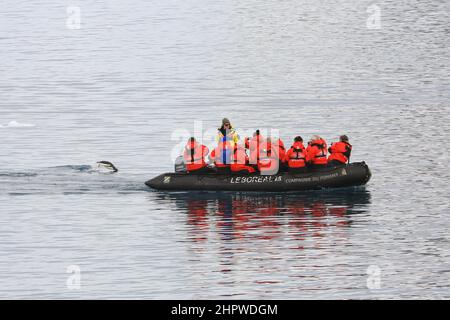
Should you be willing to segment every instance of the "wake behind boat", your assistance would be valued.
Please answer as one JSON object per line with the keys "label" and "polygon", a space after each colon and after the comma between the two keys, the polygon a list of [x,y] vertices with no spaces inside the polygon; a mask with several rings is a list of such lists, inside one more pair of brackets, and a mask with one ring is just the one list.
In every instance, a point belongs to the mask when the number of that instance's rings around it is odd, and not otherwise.
{"label": "wake behind boat", "polygon": [[251,191],[278,192],[314,190],[349,187],[365,185],[371,179],[371,173],[368,165],[364,162],[356,162],[342,166],[329,167],[318,170],[302,173],[295,173],[285,172],[275,175],[261,175],[258,173],[243,175],[239,174],[225,174],[211,173],[199,174],[177,173],[168,173],[162,174],[146,182],[146,185],[157,190],[175,190],[179,191],[184,190],[227,191]]}

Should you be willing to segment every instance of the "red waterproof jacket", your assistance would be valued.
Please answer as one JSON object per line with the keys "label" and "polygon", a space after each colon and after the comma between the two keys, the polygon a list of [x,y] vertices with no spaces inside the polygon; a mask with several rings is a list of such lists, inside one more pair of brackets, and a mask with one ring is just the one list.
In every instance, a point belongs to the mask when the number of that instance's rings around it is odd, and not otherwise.
{"label": "red waterproof jacket", "polygon": [[295,142],[292,146],[287,152],[285,158],[289,168],[301,168],[306,166],[306,162],[307,154],[304,146],[302,142]]}
{"label": "red waterproof jacket", "polygon": [[285,162],[286,154],[286,152],[284,144],[282,140],[281,139],[277,139],[276,141],[272,143],[274,148],[277,150],[279,158],[279,161],[283,163]]}
{"label": "red waterproof jacket", "polygon": [[250,154],[249,159],[249,163],[253,165],[258,165],[259,161],[260,152],[261,148],[265,142],[265,138],[261,135],[256,135],[250,139],[248,143],[248,147]]}
{"label": "red waterproof jacket", "polygon": [[341,142],[333,143],[329,149],[330,155],[328,158],[328,162],[331,162],[332,160],[336,160],[344,164],[348,163],[352,148],[352,147],[349,143],[340,141]]}
{"label": "red waterproof jacket", "polygon": [[204,158],[209,154],[209,150],[206,146],[198,144],[197,142],[189,142],[185,147],[183,155],[186,164],[186,168],[188,172],[198,170],[206,166],[207,165]]}
{"label": "red waterproof jacket", "polygon": [[326,141],[322,139],[311,141],[311,144],[308,146],[307,151],[307,162],[316,165],[325,165],[328,163],[327,160],[327,146]]}
{"label": "red waterproof jacket", "polygon": [[273,145],[270,143],[265,142],[265,143],[261,145],[259,156],[258,167],[259,171],[263,174],[272,175],[277,173],[279,168],[280,162],[278,151],[278,145]]}
{"label": "red waterproof jacket", "polygon": [[231,171],[236,172],[240,171],[245,170],[251,173],[255,172],[254,168],[247,165],[249,161],[245,148],[239,145],[235,145],[233,155],[231,162]]}
{"label": "red waterproof jacket", "polygon": [[234,151],[232,146],[230,142],[220,142],[218,146],[211,152],[210,157],[214,162],[215,166],[218,168],[223,168],[228,167],[231,165],[233,152]]}

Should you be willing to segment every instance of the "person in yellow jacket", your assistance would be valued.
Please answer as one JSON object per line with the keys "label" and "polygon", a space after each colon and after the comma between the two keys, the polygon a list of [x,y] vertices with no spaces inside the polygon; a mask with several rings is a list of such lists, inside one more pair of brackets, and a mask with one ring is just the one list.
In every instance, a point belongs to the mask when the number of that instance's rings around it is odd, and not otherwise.
{"label": "person in yellow jacket", "polygon": [[224,143],[229,143],[232,148],[239,142],[239,136],[235,131],[232,126],[228,118],[223,118],[222,122],[222,126],[218,129],[218,133],[216,139],[217,144]]}

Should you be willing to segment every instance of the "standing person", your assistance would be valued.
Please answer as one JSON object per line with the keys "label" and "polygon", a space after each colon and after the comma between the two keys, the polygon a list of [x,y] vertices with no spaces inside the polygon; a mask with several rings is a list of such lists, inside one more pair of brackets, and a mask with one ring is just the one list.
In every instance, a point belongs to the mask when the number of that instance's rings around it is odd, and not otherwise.
{"label": "standing person", "polygon": [[306,150],[307,152],[307,161],[309,165],[313,168],[321,168],[327,166],[328,163],[327,158],[327,144],[325,140],[319,136],[315,134],[311,139],[309,144]]}
{"label": "standing person", "polygon": [[307,159],[306,161],[307,155],[306,150],[303,144],[303,140],[301,136],[294,137],[294,142],[290,149],[286,153],[285,159],[287,163],[288,171],[294,173],[301,173],[306,171]]}
{"label": "standing person", "polygon": [[214,171],[207,166],[207,162],[206,164],[205,159],[209,152],[209,149],[204,145],[199,144],[194,137],[190,137],[184,149],[183,156],[186,165],[186,169],[188,173],[206,173]]}
{"label": "standing person", "polygon": [[332,143],[331,147],[327,150],[330,152],[330,156],[328,158],[328,163],[335,166],[344,165],[348,163],[349,163],[349,161],[352,149],[352,145],[349,142],[349,138],[345,135],[341,135],[339,139],[340,139],[340,141],[336,143]]}
{"label": "standing person", "polygon": [[232,126],[231,123],[228,118],[223,118],[222,121],[222,126],[218,129],[218,133],[216,138],[216,142],[218,143],[222,142],[226,142],[230,143],[231,147],[235,147],[233,146],[238,143],[239,139],[239,137]]}

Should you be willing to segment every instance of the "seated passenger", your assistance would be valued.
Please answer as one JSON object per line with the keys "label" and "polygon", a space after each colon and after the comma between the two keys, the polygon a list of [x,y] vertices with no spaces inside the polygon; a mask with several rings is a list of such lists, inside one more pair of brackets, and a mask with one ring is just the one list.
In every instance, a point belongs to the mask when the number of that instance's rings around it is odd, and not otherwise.
{"label": "seated passenger", "polygon": [[230,142],[224,141],[226,139],[223,139],[219,144],[210,154],[210,158],[214,163],[218,173],[222,173],[222,174],[231,172],[230,168],[232,157],[233,151],[233,147],[232,147]]}
{"label": "seated passenger", "polygon": [[258,169],[262,175],[274,175],[278,173],[280,165],[280,161],[278,151],[277,145],[273,145],[271,139],[267,138],[265,142],[261,145],[258,160],[259,158],[258,165]]}
{"label": "seated passenger", "polygon": [[327,158],[327,144],[325,140],[319,136],[315,135],[311,139],[306,150],[307,154],[307,161],[308,165],[312,168],[317,168],[326,167],[328,163]]}
{"label": "seated passenger", "polygon": [[288,167],[288,171],[294,173],[298,173],[305,172],[306,166],[306,156],[307,158],[306,150],[304,146],[302,137],[298,136],[294,138],[294,142],[290,149],[287,152],[285,158]]}
{"label": "seated passenger", "polygon": [[188,173],[203,173],[212,172],[213,170],[206,165],[205,158],[209,154],[209,149],[205,146],[198,143],[193,136],[188,141],[184,149],[183,156],[186,165],[186,169]]}
{"label": "seated passenger", "polygon": [[272,144],[274,149],[278,151],[277,152],[279,157],[279,166],[281,171],[286,171],[287,167],[286,156],[286,152],[285,147],[283,141],[278,137],[274,137],[276,138],[272,138]]}
{"label": "seated passenger", "polygon": [[251,166],[248,165],[249,161],[245,148],[239,145],[235,145],[234,147],[232,160],[231,161],[231,172],[235,173],[244,174],[254,173],[255,169]]}
{"label": "seated passenger", "polygon": [[249,141],[248,139],[249,159],[249,165],[255,167],[253,168],[258,169],[259,163],[259,159],[261,146],[265,143],[265,138],[261,135],[259,130],[256,130],[253,136]]}
{"label": "seated passenger", "polygon": [[328,163],[331,165],[339,166],[340,165],[344,165],[348,163],[349,163],[349,161],[352,149],[352,145],[349,142],[349,138],[345,135],[341,135],[340,137],[340,141],[336,143],[333,143],[329,149],[327,150],[330,152],[330,156],[328,158]]}

